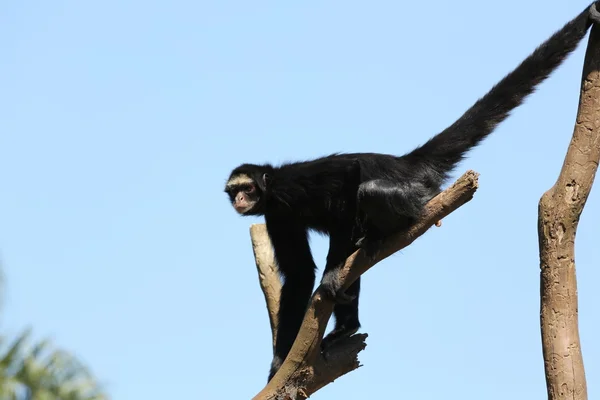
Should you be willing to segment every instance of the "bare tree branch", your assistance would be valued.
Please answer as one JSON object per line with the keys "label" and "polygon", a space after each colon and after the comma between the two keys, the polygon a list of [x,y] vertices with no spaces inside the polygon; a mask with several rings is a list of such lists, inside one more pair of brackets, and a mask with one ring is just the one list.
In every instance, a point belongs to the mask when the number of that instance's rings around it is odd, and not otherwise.
{"label": "bare tree branch", "polygon": [[541,307],[540,318],[545,371],[548,395],[549,400],[567,399],[574,400],[587,400],[587,389],[578,328],[578,308],[576,275],[574,249],[576,232],[579,220],[592,186],[600,157],[600,30],[595,24],[592,28],[584,64],[579,106],[573,137],[567,152],[561,172],[555,185],[542,196],[539,205],[538,227],[541,275]]}
{"label": "bare tree branch", "polygon": [[260,285],[264,295],[269,315],[269,319],[271,327],[273,347],[274,347],[278,323],[279,300],[282,284],[278,274],[277,268],[270,240],[268,236],[265,224],[255,224],[250,227],[250,233],[252,244]]}
{"label": "bare tree branch", "polygon": [[[320,344],[333,309],[333,303],[322,293],[321,288],[317,288],[304,318],[300,331],[288,356],[280,369],[269,383],[254,399],[258,400],[275,399],[304,399],[322,387],[343,375],[359,367],[357,354],[365,348],[366,333],[354,335],[333,345],[323,357],[320,351]],[[382,249],[374,260],[368,260],[360,250],[350,255],[340,273],[344,289],[375,264],[409,245],[432,226],[461,206],[471,200],[478,186],[478,174],[469,170],[451,186],[428,203],[421,218],[408,231],[400,233],[388,239],[384,244]],[[251,230],[253,243],[265,243],[268,239],[264,227],[255,225]],[[273,298],[275,291],[265,293],[270,315],[273,315]],[[260,272],[261,287],[271,289],[271,285],[261,281],[268,275]],[[272,259],[258,261],[259,270],[263,271],[261,264],[274,265]]]}

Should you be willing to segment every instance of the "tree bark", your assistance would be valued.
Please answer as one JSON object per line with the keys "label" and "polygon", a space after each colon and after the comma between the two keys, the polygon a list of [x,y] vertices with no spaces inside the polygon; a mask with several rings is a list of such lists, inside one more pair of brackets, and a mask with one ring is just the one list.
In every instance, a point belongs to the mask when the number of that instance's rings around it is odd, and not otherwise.
{"label": "tree bark", "polygon": [[260,285],[264,295],[267,307],[272,334],[273,350],[274,348],[278,322],[279,301],[282,284],[278,272],[271,243],[268,236],[265,224],[255,224],[250,227],[250,234]]}
{"label": "tree bark", "polygon": [[572,139],[567,152],[561,172],[555,185],[542,196],[539,205],[538,227],[541,275],[540,290],[541,294],[540,315],[542,343],[547,388],[549,400],[569,399],[574,400],[587,400],[587,389],[578,328],[578,304],[574,249],[576,232],[579,220],[592,186],[600,156],[600,32],[596,24],[592,28],[584,63],[578,113]]}
{"label": "tree bark", "polygon": [[[334,344],[323,357],[320,351],[320,344],[333,309],[333,303],[317,288],[306,313],[299,333],[290,352],[279,371],[268,384],[254,399],[258,400],[275,399],[304,399],[322,387],[343,375],[359,367],[357,354],[365,348],[366,334],[358,334]],[[428,203],[421,218],[407,231],[397,234],[385,241],[381,250],[374,260],[367,259],[361,250],[354,252],[347,260],[340,272],[340,278],[346,288],[357,278],[377,263],[392,254],[408,246],[432,226],[461,206],[471,200],[478,186],[478,174],[469,170],[449,188],[442,192]],[[261,286],[264,292],[274,337],[276,330],[276,314],[273,309],[278,308],[279,291],[269,282],[277,276],[270,273],[274,264],[272,252],[258,251],[259,246],[254,245]],[[261,243],[260,248],[264,249],[269,239],[263,224],[251,227],[252,244]]]}

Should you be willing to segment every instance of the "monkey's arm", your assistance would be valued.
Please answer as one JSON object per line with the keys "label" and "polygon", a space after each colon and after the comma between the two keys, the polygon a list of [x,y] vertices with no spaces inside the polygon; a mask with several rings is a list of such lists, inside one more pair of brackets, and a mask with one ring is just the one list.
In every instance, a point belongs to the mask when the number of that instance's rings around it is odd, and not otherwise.
{"label": "monkey's arm", "polygon": [[280,296],[280,306],[278,316],[279,323],[275,343],[274,355],[268,380],[270,380],[280,367],[292,346],[300,327],[314,286],[316,266],[311,253],[306,228],[301,224],[291,219],[266,217],[267,229],[273,248],[279,270],[284,280]]}

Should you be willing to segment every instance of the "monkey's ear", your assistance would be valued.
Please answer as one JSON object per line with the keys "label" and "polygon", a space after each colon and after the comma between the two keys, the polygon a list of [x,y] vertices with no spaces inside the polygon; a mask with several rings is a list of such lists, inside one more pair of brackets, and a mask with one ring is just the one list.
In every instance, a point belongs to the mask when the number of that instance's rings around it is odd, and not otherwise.
{"label": "monkey's ear", "polygon": [[265,173],[264,173],[262,177],[263,183],[265,187],[268,187],[270,182],[271,182],[271,178],[269,174]]}

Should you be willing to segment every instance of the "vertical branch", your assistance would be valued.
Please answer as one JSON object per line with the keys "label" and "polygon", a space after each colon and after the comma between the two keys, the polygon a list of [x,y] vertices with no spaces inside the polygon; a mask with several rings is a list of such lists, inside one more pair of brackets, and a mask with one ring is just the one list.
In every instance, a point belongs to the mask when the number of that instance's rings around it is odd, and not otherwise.
{"label": "vertical branch", "polygon": [[589,41],[584,64],[579,106],[573,137],[568,149],[561,172],[555,185],[542,196],[539,205],[538,227],[541,275],[540,290],[541,297],[540,320],[545,372],[549,400],[567,399],[576,400],[587,400],[587,389],[578,328],[578,311],[577,288],[574,252],[575,237],[579,219],[591,189],[598,165],[600,152],[600,29],[593,25]]}
{"label": "vertical branch", "polygon": [[264,295],[268,311],[271,329],[273,346],[274,348],[278,322],[279,300],[282,285],[274,258],[273,249],[264,224],[255,224],[250,227],[250,234],[260,285]]}

